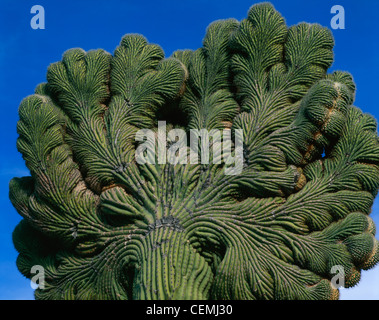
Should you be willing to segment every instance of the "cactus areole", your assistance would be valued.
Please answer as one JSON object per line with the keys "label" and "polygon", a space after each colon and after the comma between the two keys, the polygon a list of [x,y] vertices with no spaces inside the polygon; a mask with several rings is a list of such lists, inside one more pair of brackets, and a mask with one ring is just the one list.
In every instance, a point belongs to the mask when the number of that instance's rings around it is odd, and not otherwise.
{"label": "cactus areole", "polygon": [[[10,199],[23,219],[13,232],[13,241],[18,253],[17,266],[21,273],[31,278],[33,265],[44,269],[44,287],[35,290],[36,299],[339,299],[339,290],[333,280],[339,269],[345,288],[358,284],[362,271],[373,267],[379,261],[378,242],[375,238],[375,226],[369,215],[379,184],[379,146],[375,120],[354,106],[355,85],[351,75],[345,72],[326,73],[333,61],[333,37],[329,30],[317,24],[302,23],[287,28],[283,17],[268,3],[253,5],[242,22],[231,19],[217,21],[208,26],[201,49],[176,51],[167,59],[160,47],[135,34],[126,34],[112,55],[102,50],[71,49],[65,52],[62,61],[49,65],[46,82],[37,86],[35,93],[22,101],[19,110],[17,147],[30,171],[31,177],[13,178],[10,183]],[[229,133],[230,139],[221,134],[221,140],[209,135],[208,162],[200,157],[205,134],[194,145],[190,132]],[[161,149],[169,151],[181,139],[182,146],[170,154],[178,160],[158,159]],[[228,163],[220,155],[221,144],[228,144],[231,151]],[[148,160],[143,163],[136,160],[137,150],[144,145],[141,153]],[[231,175],[225,170],[238,165],[240,170]],[[193,154],[199,155],[200,162],[188,161]],[[237,130],[242,143],[237,149]],[[187,161],[179,162],[178,152]]]}

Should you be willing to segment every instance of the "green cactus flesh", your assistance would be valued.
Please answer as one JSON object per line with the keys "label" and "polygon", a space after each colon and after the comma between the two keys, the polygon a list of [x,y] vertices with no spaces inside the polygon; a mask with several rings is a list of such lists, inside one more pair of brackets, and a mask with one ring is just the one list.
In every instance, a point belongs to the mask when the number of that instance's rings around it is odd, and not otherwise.
{"label": "green cactus flesh", "polygon": [[[283,18],[269,3],[251,6],[246,19],[239,22],[233,19],[216,21],[209,26],[201,49],[178,51],[166,60],[160,47],[135,34],[125,35],[113,55],[101,50],[85,51],[73,48],[64,53],[62,61],[49,65],[46,83],[40,84],[33,95],[26,97],[19,107],[18,146],[32,177],[13,178],[10,183],[10,199],[23,219],[13,232],[13,241],[18,252],[17,266],[21,273],[30,278],[33,265],[41,265],[45,272],[45,285],[34,292],[38,299],[339,299],[339,289],[332,285],[333,266],[342,266],[345,273],[345,287],[351,287],[359,283],[361,271],[371,268],[379,261],[378,242],[375,238],[375,226],[369,215],[379,184],[379,147],[375,120],[354,106],[355,85],[351,75],[345,72],[326,73],[333,60],[333,37],[329,30],[317,24],[302,23],[288,28]],[[243,168],[240,174],[226,175],[224,169],[226,164],[210,162],[206,164],[137,163],[135,134],[141,129],[149,129],[156,134],[159,120],[167,122],[166,130],[173,129],[242,130],[243,136]]]}

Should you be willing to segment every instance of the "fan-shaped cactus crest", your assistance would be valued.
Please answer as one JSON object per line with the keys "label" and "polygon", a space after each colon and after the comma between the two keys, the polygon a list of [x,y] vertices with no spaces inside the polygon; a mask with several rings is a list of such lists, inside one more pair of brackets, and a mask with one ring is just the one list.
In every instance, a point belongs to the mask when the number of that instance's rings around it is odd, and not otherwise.
{"label": "fan-shaped cactus crest", "polygon": [[[166,59],[160,47],[135,34],[125,35],[112,55],[102,50],[85,51],[73,48],[64,53],[62,61],[49,65],[46,82],[38,86],[34,94],[25,98],[19,107],[18,138],[17,145],[31,173],[31,177],[15,178],[10,181],[10,200],[24,219],[14,230],[13,241],[18,252],[17,267],[27,277],[32,277],[31,269],[35,265],[43,266],[45,273],[44,288],[34,291],[37,299],[337,299],[340,292],[332,282],[334,265],[343,268],[345,287],[355,286],[360,279],[361,271],[375,266],[379,256],[374,224],[369,215],[379,184],[379,147],[375,120],[354,106],[355,85],[351,75],[345,72],[326,73],[333,60],[333,37],[329,30],[317,24],[302,23],[288,28],[283,18],[269,3],[251,6],[246,18],[240,22],[233,19],[217,21],[208,26],[201,49],[178,51]],[[215,160],[221,142],[210,138],[209,162],[158,162],[158,145],[166,134],[165,151],[179,140],[167,134],[175,128],[189,135],[184,139],[185,159],[194,152],[189,133],[199,131],[231,133],[231,156],[237,159],[236,132],[241,132],[242,148],[239,173],[226,175],[225,170],[234,164]],[[146,164],[136,161],[137,149],[148,141],[135,139],[140,132],[150,132],[150,160]],[[158,127],[159,121],[165,123],[164,136]]]}

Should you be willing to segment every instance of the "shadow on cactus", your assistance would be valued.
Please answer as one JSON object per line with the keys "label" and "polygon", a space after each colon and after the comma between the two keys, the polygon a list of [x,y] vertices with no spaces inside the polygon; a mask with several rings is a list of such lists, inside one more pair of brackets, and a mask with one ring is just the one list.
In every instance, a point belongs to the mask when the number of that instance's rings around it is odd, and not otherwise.
{"label": "shadow on cactus", "polygon": [[[251,6],[246,19],[239,22],[233,19],[216,21],[209,26],[201,49],[178,51],[166,60],[160,47],[135,34],[124,36],[113,55],[101,50],[85,51],[75,48],[64,53],[62,61],[49,65],[46,82],[38,86],[34,94],[25,98],[20,104],[17,146],[30,170],[31,177],[15,178],[10,182],[10,200],[24,219],[14,230],[13,241],[18,252],[17,267],[27,277],[31,277],[31,267],[41,264],[45,271],[45,288],[34,291],[36,299],[338,299],[339,291],[333,283],[333,266],[343,267],[345,287],[351,287],[359,283],[361,271],[371,268],[378,262],[379,256],[374,223],[368,216],[379,185],[379,146],[374,119],[353,106],[355,86],[351,75],[345,72],[326,73],[333,60],[333,37],[329,30],[317,24],[302,23],[288,28],[282,16],[268,3]],[[238,175],[225,175],[225,163],[138,163],[135,158],[139,142],[134,137],[140,129],[149,129],[158,137],[157,125],[159,120],[167,122],[167,129],[198,130],[225,130],[234,133],[238,128],[243,134],[243,168]]]}

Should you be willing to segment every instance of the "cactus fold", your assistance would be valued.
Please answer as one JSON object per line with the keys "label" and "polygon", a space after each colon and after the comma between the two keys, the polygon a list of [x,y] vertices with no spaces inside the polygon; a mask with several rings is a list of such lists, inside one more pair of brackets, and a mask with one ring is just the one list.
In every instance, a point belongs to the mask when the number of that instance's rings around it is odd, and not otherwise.
{"label": "cactus fold", "polygon": [[[13,241],[18,252],[17,267],[28,278],[33,265],[42,265],[45,271],[45,288],[34,291],[36,299],[337,299],[340,293],[331,283],[333,266],[342,266],[345,272],[345,285],[350,288],[359,282],[361,271],[371,268],[379,261],[378,242],[375,238],[375,226],[369,214],[379,186],[379,146],[375,120],[354,106],[355,85],[352,76],[345,72],[326,73],[333,61],[333,37],[329,30],[317,24],[302,23],[288,28],[282,16],[268,3],[251,6],[246,19],[239,22],[233,19],[217,21],[209,25],[201,49],[174,52],[167,60],[158,45],[148,43],[142,35],[125,35],[113,55],[101,50],[85,51],[74,48],[65,52],[61,61],[50,65],[47,72],[47,82],[39,85],[34,94],[22,100],[19,111],[17,147],[31,173],[31,177],[15,178],[10,181],[10,199],[23,219],[13,232]],[[167,122],[167,129],[223,130],[243,133],[243,168],[240,174],[225,175],[223,163],[194,164],[137,163],[135,134],[142,129],[151,129],[157,137],[158,120]]]}

